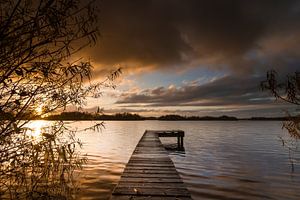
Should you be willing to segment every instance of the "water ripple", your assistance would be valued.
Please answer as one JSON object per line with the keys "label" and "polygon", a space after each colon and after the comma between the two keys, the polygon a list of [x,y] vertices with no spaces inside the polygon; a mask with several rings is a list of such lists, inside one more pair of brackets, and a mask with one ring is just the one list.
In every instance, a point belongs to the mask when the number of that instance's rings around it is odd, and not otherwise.
{"label": "water ripple", "polygon": [[[106,129],[101,133],[78,134],[78,137],[85,143],[83,153],[87,153],[89,160],[82,170],[80,175],[81,189],[77,199],[109,199],[111,192],[117,183],[128,160],[145,129],[183,129],[187,135],[184,139],[185,152],[175,151],[170,151],[170,156],[184,181],[187,185],[194,199],[250,199],[278,199],[293,200],[300,199],[300,184],[299,165],[295,165],[295,172],[291,173],[288,157],[288,153],[281,145],[278,136],[283,134],[280,122],[254,122],[248,121],[226,122],[171,122],[155,121],[119,122],[106,122]],[[176,144],[176,138],[162,138],[164,145]],[[88,126],[87,122],[77,122],[76,126]],[[300,158],[299,154],[293,155]]]}

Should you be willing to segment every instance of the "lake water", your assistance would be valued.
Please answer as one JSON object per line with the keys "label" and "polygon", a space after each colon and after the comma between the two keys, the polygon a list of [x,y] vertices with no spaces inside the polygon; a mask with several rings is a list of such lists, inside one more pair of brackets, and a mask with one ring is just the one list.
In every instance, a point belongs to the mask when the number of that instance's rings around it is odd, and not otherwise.
{"label": "lake water", "polygon": [[[283,147],[278,137],[287,134],[281,129],[282,123],[277,121],[173,121],[107,121],[102,132],[94,132],[90,131],[76,134],[84,144],[83,153],[87,153],[88,161],[81,174],[80,183],[81,189],[77,199],[109,199],[112,191],[120,178],[120,176],[136,145],[146,129],[183,129],[186,134],[184,140],[185,152],[170,152],[170,156],[192,195],[193,199],[285,199],[300,199],[300,166],[296,163],[294,172],[292,172],[287,149]],[[94,122],[74,122],[71,126],[81,128],[91,126]],[[176,138],[163,138],[163,144],[176,143]],[[293,156],[299,159],[299,153]]]}

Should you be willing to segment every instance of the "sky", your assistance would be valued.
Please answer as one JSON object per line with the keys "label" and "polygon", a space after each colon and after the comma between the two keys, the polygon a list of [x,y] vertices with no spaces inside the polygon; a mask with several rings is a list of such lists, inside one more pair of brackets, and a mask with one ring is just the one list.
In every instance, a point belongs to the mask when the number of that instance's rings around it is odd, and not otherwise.
{"label": "sky", "polygon": [[92,111],[99,107],[103,108],[105,113],[126,112],[132,112],[147,116],[155,116],[167,114],[175,114],[204,116],[209,115],[213,116],[228,115],[240,117],[265,116],[282,116],[286,110],[295,110],[293,106],[275,100],[270,93],[260,90],[260,82],[266,79],[266,74],[268,70],[274,69],[284,78],[287,74],[291,74],[300,69],[300,1],[284,0],[240,0],[236,1],[232,0],[190,0],[186,1],[178,0],[102,0],[97,2],[100,36],[96,46],[84,49],[81,54],[91,60],[94,66],[93,80],[100,80],[113,70],[122,67],[123,73],[116,81],[117,89],[103,89],[103,96],[99,99],[88,99],[86,109]]}

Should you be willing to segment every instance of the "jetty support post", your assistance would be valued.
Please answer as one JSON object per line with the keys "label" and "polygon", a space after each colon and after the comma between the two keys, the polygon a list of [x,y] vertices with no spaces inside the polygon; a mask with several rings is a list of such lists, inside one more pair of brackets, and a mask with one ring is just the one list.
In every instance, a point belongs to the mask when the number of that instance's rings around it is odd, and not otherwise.
{"label": "jetty support post", "polygon": [[180,130],[173,130],[171,131],[157,131],[159,137],[177,137],[177,146],[178,150],[180,150],[184,149],[184,145],[183,138],[185,134],[184,131]]}

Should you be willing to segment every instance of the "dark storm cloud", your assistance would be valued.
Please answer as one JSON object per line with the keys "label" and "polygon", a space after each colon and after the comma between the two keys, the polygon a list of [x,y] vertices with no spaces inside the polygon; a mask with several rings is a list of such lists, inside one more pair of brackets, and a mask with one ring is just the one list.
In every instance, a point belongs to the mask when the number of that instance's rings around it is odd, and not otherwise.
{"label": "dark storm cloud", "polygon": [[118,104],[130,104],[134,106],[142,104],[146,104],[151,107],[162,106],[226,106],[233,105],[231,106],[244,105],[253,105],[269,103],[275,100],[270,98],[268,94],[261,92],[259,84],[262,79],[261,77],[245,77],[227,76],[202,85],[200,85],[194,82],[178,87],[172,86],[167,88],[163,87],[160,87],[152,89],[148,89],[136,92],[122,94],[119,101],[115,102]]}
{"label": "dark storm cloud", "polygon": [[[162,108],[158,109],[136,108],[134,109],[126,108],[110,109],[104,110],[105,115],[106,114],[110,114],[126,112],[135,113],[142,113],[142,115],[159,116],[169,114],[175,114],[191,116],[203,116],[207,115],[214,116],[229,115],[241,117],[250,117],[248,116],[254,117],[263,116],[267,117],[282,116],[282,110],[279,110],[276,104],[275,105],[265,106],[253,108],[253,107],[248,108],[232,109],[225,110],[223,109],[213,109],[215,110],[209,109],[196,109],[190,110],[186,109],[174,110],[164,109]],[[284,109],[293,112],[295,109],[289,105],[285,105]],[[93,111],[94,111],[98,110],[95,107]]]}
{"label": "dark storm cloud", "polygon": [[[299,57],[300,47],[294,44],[299,44],[300,40],[297,36],[300,32],[300,2],[288,0],[283,1],[269,0],[262,1],[254,0],[249,1],[243,0],[229,1],[211,0],[207,1],[195,0],[184,1],[176,0],[118,0],[103,0],[99,5],[101,12],[99,12],[101,36],[98,46],[88,52],[96,63],[103,67],[121,64],[129,68],[139,69],[150,66],[159,69],[163,68],[195,66],[199,64],[205,64],[209,67],[214,69],[226,67],[236,72],[242,72],[253,73],[259,71],[265,71],[264,66],[273,67],[283,66],[286,68],[293,67],[295,62]],[[280,59],[281,55],[289,59]]]}
{"label": "dark storm cloud", "polygon": [[133,63],[145,65],[151,65],[155,63],[166,64],[179,64],[183,61],[181,52],[191,52],[191,47],[182,39],[180,31],[171,23],[172,20],[169,15],[159,2],[145,1],[105,1],[100,5],[101,11],[100,15],[102,36],[100,40],[100,44],[97,49],[93,54],[94,59],[100,63],[115,64]]}

